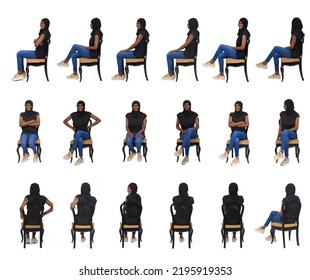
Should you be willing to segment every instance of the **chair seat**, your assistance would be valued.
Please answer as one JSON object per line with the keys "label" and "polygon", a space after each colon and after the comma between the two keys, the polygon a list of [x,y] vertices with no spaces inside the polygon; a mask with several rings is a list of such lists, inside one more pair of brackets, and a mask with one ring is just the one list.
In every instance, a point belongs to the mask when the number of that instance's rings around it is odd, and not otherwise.
{"label": "chair seat", "polygon": [[98,58],[84,58],[82,57],[79,59],[80,63],[86,64],[84,63],[97,63],[98,62]]}
{"label": "chair seat", "polygon": [[140,225],[133,225],[123,224],[123,228],[126,229],[139,229],[140,227]]}
{"label": "chair seat", "polygon": [[181,229],[179,230],[183,229],[181,230],[185,229],[189,229],[193,226],[191,224],[189,225],[175,225],[171,224],[171,228],[175,230]]}
{"label": "chair seat", "polygon": [[[299,145],[299,139],[291,139],[293,140],[289,140],[289,145]],[[276,145],[281,145],[281,140],[279,139],[276,140]]]}
{"label": "chair seat", "polygon": [[[291,223],[289,224],[284,224],[284,228],[294,228],[298,226],[298,224],[296,223]],[[273,221],[271,225],[274,226],[272,227],[282,228],[282,223],[274,222]]]}
{"label": "chair seat", "polygon": [[75,229],[90,229],[95,226],[94,225],[94,224],[90,225],[76,225],[72,227]]}
{"label": "chair seat", "polygon": [[42,228],[41,225],[25,225],[24,228],[27,229],[38,229]]}
{"label": "chair seat", "polygon": [[[247,139],[243,140],[240,140],[239,145],[249,145],[249,140]],[[230,144],[230,140],[227,140],[226,144],[229,145]]]}
{"label": "chair seat", "polygon": [[[83,145],[92,145],[93,143],[92,139],[86,139],[88,140],[83,140]],[[75,140],[71,140],[70,143],[70,145],[73,145],[74,141]]]}
{"label": "chair seat", "polygon": [[[241,225],[225,225],[225,227],[223,228],[227,229],[241,229],[243,227],[243,223],[241,228]],[[223,227],[223,225],[221,226]]]}
{"label": "chair seat", "polygon": [[[38,139],[35,143],[36,145],[40,145],[40,139]],[[17,145],[21,145],[21,140],[18,140]]]}
{"label": "chair seat", "polygon": [[181,58],[183,59],[176,59],[176,63],[194,63],[195,61],[195,59],[193,58],[183,58],[185,59]]}
{"label": "chair seat", "polygon": [[45,63],[46,61],[46,59],[27,59],[27,63]]}
{"label": "chair seat", "polygon": [[127,58],[126,61],[126,63],[140,63],[141,62],[142,63],[146,60],[143,58]]}
{"label": "chair seat", "polygon": [[245,59],[241,59],[227,58],[226,61],[227,64],[236,64],[245,63]]}
{"label": "chair seat", "polygon": [[300,62],[300,58],[287,58],[283,57],[282,59],[281,57],[281,63],[299,63]]}
{"label": "chair seat", "polygon": [[[196,144],[194,143],[199,144],[200,142],[200,138],[198,137],[196,138],[192,138],[191,140],[191,144]],[[184,141],[180,138],[178,139],[177,140],[177,144],[182,144],[183,142]]]}

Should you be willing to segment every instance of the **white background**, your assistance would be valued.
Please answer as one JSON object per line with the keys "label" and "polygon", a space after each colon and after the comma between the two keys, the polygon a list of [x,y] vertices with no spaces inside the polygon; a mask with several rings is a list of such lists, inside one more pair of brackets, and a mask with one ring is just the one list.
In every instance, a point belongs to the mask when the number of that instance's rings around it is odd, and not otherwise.
{"label": "white background", "polygon": [[[306,125],[310,120],[306,90],[309,78],[307,36],[304,48],[304,83],[300,78],[298,67],[285,68],[285,81],[268,80],[267,76],[273,73],[273,61],[269,63],[268,70],[256,69],[255,63],[263,61],[274,45],[289,46],[291,22],[296,15],[302,19],[306,35],[309,24],[304,1],[261,1],[255,3],[224,1],[159,1],[147,2],[109,1],[80,1],[46,2],[17,0],[13,3],[1,3],[1,43],[0,92],[2,103],[2,133],[1,194],[1,274],[7,279],[42,277],[46,279],[79,279],[78,269],[83,267],[130,268],[134,265],[144,268],[162,268],[171,272],[173,266],[232,266],[233,274],[227,279],[247,279],[254,277],[302,278],[307,272],[304,255],[309,251],[309,224],[307,220],[309,193],[308,187],[309,167],[308,159],[310,134]],[[295,184],[303,205],[300,218],[300,247],[296,246],[295,232],[284,250],[282,245],[281,234],[277,232],[278,242],[272,245],[264,240],[264,236],[255,232],[254,228],[262,225],[271,210],[279,210],[286,184],[291,182]],[[19,207],[32,182],[40,183],[41,193],[54,202],[54,212],[44,218],[45,230],[43,248],[33,244],[23,249],[20,239]],[[230,68],[230,81],[212,81],[219,69],[205,69],[201,64],[210,59],[220,43],[234,45],[237,36],[238,20],[242,17],[248,18],[251,37],[248,65],[249,84],[245,80],[243,68]],[[77,100],[84,100],[89,111],[101,118],[102,122],[91,130],[94,143],[94,164],[88,156],[88,151],[84,149],[85,163],[78,167],[62,159],[74,134],[62,122],[76,107]],[[73,43],[87,45],[90,35],[90,20],[98,16],[102,22],[103,39],[101,68],[103,81],[99,81],[95,67],[83,68],[83,82],[69,81],[65,77],[73,72],[71,68],[57,68],[56,63],[64,59]],[[96,231],[93,249],[89,249],[88,243],[77,243],[77,249],[72,249],[70,230],[72,214],[68,207],[84,182],[89,182],[98,202],[94,218]],[[301,150],[299,165],[294,155],[294,149],[290,149],[290,165],[283,167],[273,161],[275,139],[277,134],[279,114],[286,98],[291,98],[300,117],[299,137]],[[169,242],[170,204],[181,182],[186,182],[195,201],[192,219],[194,229],[192,249],[187,249],[187,243],[177,243],[173,251]],[[228,243],[225,251],[221,242],[220,228],[222,218],[221,203],[231,181],[239,184],[239,193],[245,198],[245,241],[241,250],[238,243]],[[240,150],[240,165],[233,167],[218,159],[230,134],[227,122],[236,100],[241,100],[249,115],[250,165],[245,161],[244,150]],[[21,131],[17,121],[27,99],[34,100],[34,109],[40,113],[41,123],[39,132],[42,145],[42,163],[17,163],[16,144]],[[178,133],[175,128],[176,114],[182,110],[182,102],[186,99],[191,100],[193,109],[200,117],[201,163],[197,159],[194,148],[190,149],[190,162],[184,167],[173,156]],[[122,145],[125,134],[125,114],[130,111],[132,100],[140,100],[141,110],[147,114],[148,162],[123,162]],[[34,50],[33,39],[37,37],[40,21],[45,17],[50,19],[51,42],[48,69],[50,82],[46,81],[43,67],[30,67],[30,81],[11,82],[16,71],[16,52],[21,49]],[[167,71],[165,56],[169,50],[178,48],[186,40],[187,22],[192,16],[199,20],[200,41],[198,57],[198,83],[194,77],[193,68],[180,67],[179,82],[160,80]],[[119,206],[127,194],[126,190],[129,182],[136,182],[143,202],[143,241],[139,250],[136,244],[127,243],[122,250],[118,233],[120,219]],[[150,36],[147,66],[149,81],[145,81],[143,67],[131,68],[128,82],[110,80],[117,72],[116,53],[132,44],[135,38],[136,22],[139,17],[145,18]],[[202,279],[207,276],[192,276],[191,279]],[[171,279],[168,272],[161,279]]]}

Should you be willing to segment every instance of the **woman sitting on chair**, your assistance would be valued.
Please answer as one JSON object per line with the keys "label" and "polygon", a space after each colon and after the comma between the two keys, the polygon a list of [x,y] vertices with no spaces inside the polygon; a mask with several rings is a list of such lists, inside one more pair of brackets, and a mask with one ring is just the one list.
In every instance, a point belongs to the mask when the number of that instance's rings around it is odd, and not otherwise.
{"label": "woman sitting on chair", "polygon": [[191,103],[188,99],[183,102],[183,112],[177,113],[176,128],[179,132],[180,130],[180,138],[183,140],[182,145],[174,154],[179,157],[183,154],[183,153],[185,149],[185,156],[182,161],[182,165],[188,164],[189,160],[189,151],[190,147],[191,139],[199,137],[198,136],[197,131],[199,128],[199,121],[198,114],[195,112],[191,111]]}
{"label": "woman sitting on chair", "polygon": [[[289,163],[289,140],[296,139],[297,137],[297,132],[299,125],[299,115],[294,109],[294,103],[291,99],[287,99],[284,103],[284,107],[285,111],[282,111],[280,114],[279,128],[278,132],[277,139],[281,139],[281,148],[279,152],[274,157],[275,160],[279,160],[285,156],[283,160],[280,165],[284,166]],[[283,154],[284,151],[284,156]]]}
{"label": "woman sitting on chair", "polygon": [[100,19],[96,18],[92,18],[90,26],[92,30],[91,35],[91,37],[89,41],[89,46],[85,46],[76,44],[73,45],[66,58],[62,61],[58,63],[57,62],[57,66],[62,67],[68,67],[70,58],[72,58],[73,72],[71,75],[67,76],[67,79],[73,79],[78,80],[79,78],[77,71],[77,58],[83,57],[86,58],[96,58],[100,55],[99,51],[100,47],[100,42],[102,39],[103,34],[102,33],[100,27],[101,29],[101,23]]}
{"label": "woman sitting on chair", "polygon": [[[38,184],[36,183],[32,183],[30,187],[30,194],[25,197],[20,207],[20,217],[23,221],[25,223],[38,225],[41,224],[42,220],[43,217],[53,211],[53,203],[44,196],[40,194],[40,189]],[[36,232],[32,232],[32,238],[30,242],[29,233],[30,232],[26,232],[26,236],[25,236],[27,245],[28,244],[36,244],[38,241],[35,236]],[[41,213],[44,209],[45,204],[49,205],[49,209],[41,214]],[[27,207],[27,214],[24,213],[24,209],[26,205]]]}
{"label": "woman sitting on chair", "polygon": [[[73,144],[69,151],[63,158],[67,160],[73,157],[73,153],[77,148],[79,153],[79,157],[75,164],[76,166],[81,164],[84,162],[83,157],[83,140],[87,140],[90,139],[90,129],[102,121],[99,118],[93,114],[85,110],[85,101],[78,101],[77,106],[77,111],[69,115],[63,122],[63,123],[74,131],[74,137]],[[69,122],[72,118],[73,127]],[[95,119],[95,122],[91,123],[91,119]]]}
{"label": "woman sitting on chair", "polygon": [[249,125],[249,121],[247,112],[242,111],[243,105],[244,104],[240,101],[236,101],[234,107],[235,105],[235,111],[229,114],[228,126],[231,128],[232,132],[230,136],[230,142],[224,153],[220,155],[219,159],[225,159],[229,156],[229,152],[234,148],[235,152],[235,158],[231,163],[230,165],[233,166],[237,164],[239,164],[239,144],[240,140],[244,140],[247,139],[247,129]]}
{"label": "woman sitting on chair", "polygon": [[[175,78],[174,67],[174,59],[185,58],[194,58],[197,54],[197,42],[199,39],[199,31],[197,30],[199,25],[197,20],[196,18],[192,18],[188,20],[188,22],[187,26],[189,30],[187,34],[187,38],[184,44],[182,45],[177,49],[169,51],[167,55],[168,74],[165,75],[160,79],[165,80],[174,80]],[[186,49],[183,51],[181,50]]]}
{"label": "woman sitting on chair", "polygon": [[[127,133],[126,138],[126,144],[128,145],[130,153],[127,159],[127,161],[131,161],[136,154],[137,154],[137,158],[138,162],[142,162],[141,148],[143,139],[145,138],[145,134],[144,133],[146,128],[147,118],[146,120],[147,115],[144,113],[140,111],[140,105],[139,101],[133,101],[132,104],[132,111],[126,114],[126,129]],[[137,148],[137,152],[135,151],[134,146]]]}
{"label": "woman sitting on chair", "polygon": [[[117,53],[117,57],[118,73],[112,77],[112,80],[123,80],[125,79],[124,70],[124,63],[123,59],[130,58],[142,58],[146,55],[147,41],[149,37],[149,34],[145,27],[146,27],[146,23],[145,19],[141,18],[140,17],[137,21],[136,25],[137,29],[136,36],[137,36],[135,42],[130,46],[126,49],[122,50]],[[134,51],[130,50],[134,49]]]}
{"label": "woman sitting on chair", "polygon": [[18,71],[12,79],[12,81],[16,81],[21,80],[26,77],[26,74],[24,68],[24,64],[23,60],[24,58],[31,59],[42,59],[46,57],[47,56],[48,44],[48,39],[49,41],[51,35],[49,31],[49,29],[50,21],[46,18],[45,18],[41,20],[40,24],[40,28],[39,35],[37,39],[34,39],[34,46],[36,47],[35,51],[23,50],[19,51],[17,54],[17,65]]}
{"label": "woman sitting on chair", "polygon": [[225,80],[224,69],[224,58],[244,59],[246,55],[247,51],[247,42],[250,38],[250,34],[247,28],[248,24],[248,20],[245,18],[241,18],[238,23],[239,30],[237,34],[238,36],[236,42],[236,46],[231,46],[222,44],[219,46],[212,59],[207,62],[203,64],[203,66],[208,67],[214,68],[216,59],[220,60],[219,61],[219,67],[220,73],[216,76],[213,77],[214,80]]}
{"label": "woman sitting on chair", "polygon": [[30,99],[25,102],[25,111],[20,114],[19,120],[19,124],[22,129],[22,133],[20,137],[21,146],[23,150],[23,156],[22,161],[23,163],[27,162],[30,156],[28,151],[28,147],[32,149],[33,151],[33,162],[37,162],[38,161],[38,157],[37,148],[35,143],[39,139],[38,134],[38,128],[40,125],[40,116],[38,112],[34,111],[33,110],[33,103]]}
{"label": "woman sitting on chair", "polygon": [[283,57],[290,58],[297,58],[301,56],[302,52],[302,41],[304,37],[304,34],[302,30],[303,26],[303,25],[300,19],[296,17],[292,21],[291,33],[290,46],[285,47],[275,46],[264,61],[257,64],[256,65],[258,68],[267,69],[267,65],[272,58],[274,59],[274,63],[275,73],[268,77],[270,79],[279,79],[281,78],[279,72],[279,58]]}

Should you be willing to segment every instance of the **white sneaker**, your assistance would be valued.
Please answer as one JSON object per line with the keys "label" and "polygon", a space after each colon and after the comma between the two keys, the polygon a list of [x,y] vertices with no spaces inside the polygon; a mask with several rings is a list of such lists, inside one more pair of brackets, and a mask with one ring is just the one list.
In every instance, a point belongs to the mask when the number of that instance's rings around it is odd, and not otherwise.
{"label": "white sneaker", "polygon": [[184,237],[182,236],[179,237],[179,241],[180,243],[184,242]]}
{"label": "white sneaker", "polygon": [[126,236],[124,236],[124,242],[128,242],[128,237]]}
{"label": "white sneaker", "polygon": [[69,63],[67,62],[62,61],[58,63],[57,62],[57,66],[62,67],[68,67],[69,65]]}
{"label": "white sneaker", "polygon": [[225,150],[225,152],[219,156],[219,160],[220,159],[224,160],[225,159],[229,156],[229,152],[228,154]]}
{"label": "white sneaker", "polygon": [[284,156],[282,151],[279,151],[273,158],[274,160],[278,160],[283,158]]}
{"label": "white sneaker", "polygon": [[225,75],[221,75],[219,74],[215,76],[214,75],[213,80],[225,80]]}
{"label": "white sneaker", "polygon": [[185,156],[182,161],[181,163],[182,165],[186,165],[189,161],[189,157],[187,156]]}
{"label": "white sneaker", "polygon": [[131,239],[131,243],[135,243],[137,240],[137,238],[136,237],[132,237]]}
{"label": "white sneaker", "polygon": [[68,160],[72,158],[73,154],[74,153],[68,152],[64,157],[63,155],[63,159]]}
{"label": "white sneaker", "polygon": [[284,158],[280,165],[280,166],[284,166],[288,164],[289,164],[289,159],[288,158]]}
{"label": "white sneaker", "polygon": [[280,74],[274,74],[276,73],[273,74],[267,77],[270,79],[281,79],[281,78]]}
{"label": "white sneaker", "polygon": [[259,233],[264,234],[265,230],[264,228],[260,227],[258,228],[256,228],[255,231]]}
{"label": "white sneaker", "polygon": [[235,158],[231,163],[231,164],[229,165],[234,166],[240,163],[239,158]]}
{"label": "white sneaker", "polygon": [[32,237],[31,240],[31,244],[35,244],[38,243],[38,239],[37,241],[36,237]]}
{"label": "white sneaker", "polygon": [[81,241],[83,244],[86,240],[85,236],[81,236]]}
{"label": "white sneaker", "polygon": [[175,74],[171,75],[167,74],[165,75],[160,79],[163,80],[174,80],[175,78]]}
{"label": "white sneaker", "polygon": [[215,67],[215,63],[211,63],[211,61],[207,61],[209,62],[203,63],[204,68],[205,67],[210,68],[214,68]]}
{"label": "white sneaker", "polygon": [[10,80],[14,81],[18,81],[24,79],[26,77],[26,73],[24,71],[22,74],[18,74],[18,73],[14,75],[14,77]]}
{"label": "white sneaker", "polygon": [[23,163],[27,162],[29,159],[30,155],[29,154],[25,154],[23,157],[22,162]]}
{"label": "white sneaker", "polygon": [[179,156],[178,157],[182,155],[183,151],[182,145],[174,154],[175,156]]}
{"label": "white sneaker", "polygon": [[237,241],[237,237],[235,236],[232,237],[232,242],[236,242]]}
{"label": "white sneaker", "polygon": [[142,162],[142,155],[139,151],[137,154],[137,160],[138,162]]}
{"label": "white sneaker", "polygon": [[83,158],[77,158],[79,159],[75,162],[75,166],[77,166],[83,163],[84,163],[84,162]]}
{"label": "white sneaker", "polygon": [[131,161],[134,157],[136,154],[135,152],[131,152],[127,158],[127,161]]}
{"label": "white sneaker", "polygon": [[[270,235],[264,239],[267,241],[272,241],[272,236]],[[273,242],[276,242],[276,238],[274,235],[273,240]]]}
{"label": "white sneaker", "polygon": [[124,80],[125,78],[125,74],[121,75],[117,74],[115,75],[110,79],[115,80]]}
{"label": "white sneaker", "polygon": [[257,62],[256,67],[264,69],[267,69],[268,65],[267,67],[267,64],[265,64],[262,62],[259,63],[258,64]]}
{"label": "white sneaker", "polygon": [[65,78],[72,80],[78,80],[79,78],[78,74],[72,74],[68,76]]}

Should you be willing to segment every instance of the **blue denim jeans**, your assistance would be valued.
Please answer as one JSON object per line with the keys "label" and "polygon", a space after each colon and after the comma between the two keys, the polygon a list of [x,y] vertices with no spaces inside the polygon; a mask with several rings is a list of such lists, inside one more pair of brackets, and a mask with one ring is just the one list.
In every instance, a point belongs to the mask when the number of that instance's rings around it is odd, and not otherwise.
{"label": "blue denim jeans", "polygon": [[196,138],[198,137],[197,130],[195,130],[192,128],[188,128],[185,134],[180,133],[180,137],[183,141],[182,146],[185,150],[185,155],[187,156],[189,155],[190,143],[190,142],[192,138]]}
{"label": "blue denim jeans", "polygon": [[17,65],[18,71],[24,71],[24,64],[23,59],[25,58],[29,58],[33,59],[37,58],[35,54],[35,51],[23,50],[21,50],[17,52]]}
{"label": "blue denim jeans", "polygon": [[283,129],[281,136],[280,135],[281,143],[281,148],[284,152],[285,153],[285,157],[288,157],[289,153],[289,140],[298,138],[297,137],[297,135],[295,131],[290,131],[292,130],[285,129],[284,131]]}
{"label": "blue denim jeans", "polygon": [[133,51],[130,51],[126,52],[119,53],[118,52],[117,57],[118,73],[120,74],[124,74],[124,63],[123,59],[128,58],[135,58],[134,53]]}
{"label": "blue denim jeans", "polygon": [[247,139],[247,134],[245,132],[239,131],[233,131],[235,132],[231,133],[230,139],[230,143],[227,149],[230,151],[234,148],[235,152],[235,157],[239,157],[239,144],[240,140],[244,140]]}
{"label": "blue denim jeans", "polygon": [[184,51],[178,51],[180,52],[176,52],[168,53],[166,57],[167,58],[168,72],[170,74],[174,74],[174,59],[181,58],[185,58]]}
{"label": "blue denim jeans", "polygon": [[83,131],[79,130],[75,132],[74,136],[74,140],[73,144],[71,148],[72,151],[75,151],[78,147],[79,157],[83,157],[83,140],[91,139],[90,138],[90,133],[86,131]]}
{"label": "blue denim jeans", "polygon": [[[268,226],[270,222],[275,222],[282,223],[282,217],[277,214],[280,212],[276,211],[271,211],[268,218],[267,219],[264,225],[266,227]],[[270,231],[273,236],[275,232],[275,231],[276,230],[272,230]]]}
{"label": "blue denim jeans", "polygon": [[29,154],[28,151],[28,147],[32,149],[33,151],[33,153],[37,153],[37,151],[35,143],[38,139],[38,135],[34,134],[32,134],[22,133],[20,138],[21,142],[21,146],[23,150],[23,154]]}
{"label": "blue denim jeans", "polygon": [[72,61],[73,67],[73,72],[77,72],[77,58],[83,57],[88,58],[90,58],[90,54],[89,50],[82,46],[77,44],[74,44],[68,54],[65,60],[68,61],[69,61],[71,57]]}
{"label": "blue denim jeans", "polygon": [[237,57],[237,51],[226,45],[222,44],[220,44],[212,59],[213,62],[215,62],[217,58],[219,61],[219,67],[220,73],[224,73],[224,61],[222,61],[226,58],[232,58],[236,59]]}
{"label": "blue denim jeans", "polygon": [[274,60],[275,72],[279,72],[279,58],[282,57],[292,58],[291,52],[290,50],[279,46],[275,46],[265,60],[268,63],[271,59],[272,57]]}
{"label": "blue denim jeans", "polygon": [[130,151],[132,152],[136,151],[134,149],[134,145],[137,149],[137,152],[140,153],[142,144],[142,140],[146,137],[145,136],[143,133],[139,136],[141,137],[135,137],[137,133],[138,132],[132,132],[132,137],[126,136],[126,143],[128,146]]}

